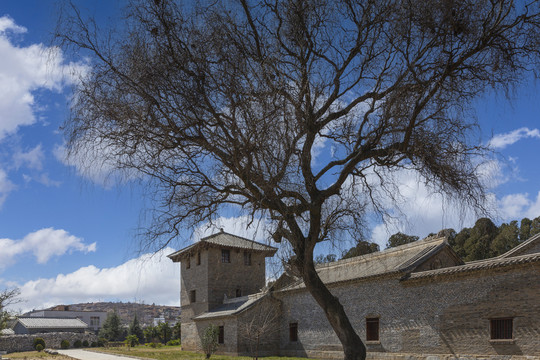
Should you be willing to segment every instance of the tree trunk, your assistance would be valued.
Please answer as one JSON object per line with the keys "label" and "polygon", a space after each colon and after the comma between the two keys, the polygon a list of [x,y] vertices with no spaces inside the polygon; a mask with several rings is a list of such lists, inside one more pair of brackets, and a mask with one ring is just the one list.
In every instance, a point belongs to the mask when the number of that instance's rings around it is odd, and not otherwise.
{"label": "tree trunk", "polygon": [[344,360],[365,360],[366,356],[366,350],[365,346],[351,324],[338,298],[333,296],[316,272],[313,262],[303,263],[303,279],[307,289],[319,305],[323,310],[329,322],[342,344],[345,356]]}

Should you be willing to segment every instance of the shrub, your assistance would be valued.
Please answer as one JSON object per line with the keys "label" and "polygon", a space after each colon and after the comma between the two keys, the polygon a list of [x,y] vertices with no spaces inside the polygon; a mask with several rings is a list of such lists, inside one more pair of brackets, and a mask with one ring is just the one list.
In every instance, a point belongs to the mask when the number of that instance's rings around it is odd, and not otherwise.
{"label": "shrub", "polygon": [[124,341],[127,346],[129,347],[133,347],[139,344],[139,340],[137,336],[133,334],[127,336],[125,341]]}
{"label": "shrub", "polygon": [[101,337],[98,340],[98,346],[102,347],[106,346],[106,345],[108,342],[105,338]]}
{"label": "shrub", "polygon": [[42,344],[40,343],[39,343],[35,346],[35,350],[39,352],[43,351],[44,348]]}
{"label": "shrub", "polygon": [[[35,338],[33,342],[33,346],[37,351],[37,345],[41,345],[43,350],[46,346],[45,342],[43,338]],[[39,349],[38,351],[40,351]]]}
{"label": "shrub", "polygon": [[79,339],[75,340],[75,341],[73,345],[74,348],[81,348],[82,346],[82,341]]}
{"label": "shrub", "polygon": [[205,354],[208,360],[212,354],[217,350],[219,330],[218,326],[212,324],[207,327],[204,331],[201,341],[202,348]]}
{"label": "shrub", "polygon": [[166,345],[169,346],[177,346],[181,345],[181,343],[180,339],[174,339],[176,340],[172,340],[168,341]]}
{"label": "shrub", "polygon": [[68,349],[70,346],[70,344],[68,340],[65,339],[61,341],[61,345],[60,345],[62,349]]}
{"label": "shrub", "polygon": [[89,343],[88,340],[84,340],[82,343],[83,347],[89,347]]}
{"label": "shrub", "polygon": [[92,347],[98,347],[98,343],[94,341],[95,342],[93,342],[89,345]]}

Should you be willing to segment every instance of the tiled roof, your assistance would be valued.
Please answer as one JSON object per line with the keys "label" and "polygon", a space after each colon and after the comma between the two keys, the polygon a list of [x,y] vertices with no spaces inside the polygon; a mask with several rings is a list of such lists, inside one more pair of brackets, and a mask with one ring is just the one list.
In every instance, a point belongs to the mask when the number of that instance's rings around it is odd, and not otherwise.
{"label": "tiled roof", "polygon": [[224,304],[208,312],[198,315],[193,319],[198,320],[214,318],[235,315],[249,308],[264,298],[267,293],[259,293],[243,297],[235,298],[230,299],[226,300]]}
{"label": "tiled roof", "polygon": [[501,258],[501,257],[478,261],[471,262],[464,265],[450,267],[434,270],[424,271],[410,274],[410,275],[406,280],[418,279],[435,277],[482,270],[497,268],[519,264],[538,262],[540,261],[540,253],[533,254],[530,254],[505,258]]}
{"label": "tiled roof", "polygon": [[79,319],[75,318],[52,318],[30,317],[22,317],[17,320],[24,326],[29,329],[34,328],[52,328],[56,329],[61,328],[69,328],[76,329],[87,328],[88,326],[86,323]]}
{"label": "tiled roof", "polygon": [[[320,265],[317,267],[317,271],[322,281],[326,284],[341,282],[383,275],[393,273],[402,273],[410,271],[447,246],[446,238],[441,237],[437,238],[429,238],[394,248],[361,256]],[[300,280],[295,283],[282,289],[281,291],[293,290],[305,287],[304,282]]]}
{"label": "tiled roof", "polygon": [[1,335],[14,335],[15,333],[13,329],[5,328],[7,329],[2,329],[0,332]]}
{"label": "tiled roof", "polygon": [[272,256],[277,250],[277,248],[257,242],[231,234],[222,231],[204,238],[192,245],[191,245],[167,256],[177,263],[183,255],[197,251],[200,247],[207,246],[212,246],[230,248],[241,249],[267,253],[267,256]]}

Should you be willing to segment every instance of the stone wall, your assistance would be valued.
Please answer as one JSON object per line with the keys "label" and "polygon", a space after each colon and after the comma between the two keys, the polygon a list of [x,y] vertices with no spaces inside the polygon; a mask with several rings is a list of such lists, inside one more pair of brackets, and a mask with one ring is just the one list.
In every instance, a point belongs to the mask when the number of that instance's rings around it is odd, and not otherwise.
{"label": "stone wall", "polygon": [[[380,321],[380,341],[367,344],[368,351],[374,353],[399,353],[448,355],[456,358],[466,354],[480,354],[486,357],[525,355],[540,358],[540,263],[507,266],[503,268],[481,270],[438,278],[402,281],[397,277],[389,277],[331,286],[332,293],[339,298],[359,336],[365,341],[365,317],[378,317]],[[280,356],[305,356],[327,358],[343,358],[341,345],[321,310],[306,290],[282,293],[282,310]],[[508,317],[514,318],[514,339],[509,341],[491,341],[489,330],[490,319]],[[293,322],[298,323],[298,342],[289,342],[289,324]]]}
{"label": "stone wall", "polygon": [[45,333],[30,335],[14,335],[0,336],[0,350],[9,352],[7,353],[15,352],[30,351],[34,350],[33,343],[35,338],[43,338],[46,344],[46,348],[57,349],[61,348],[60,344],[63,339],[68,340],[72,347],[76,340],[80,340],[82,341],[87,340],[90,344],[98,340],[97,336],[93,334],[87,334],[64,332],[56,332],[52,333]]}

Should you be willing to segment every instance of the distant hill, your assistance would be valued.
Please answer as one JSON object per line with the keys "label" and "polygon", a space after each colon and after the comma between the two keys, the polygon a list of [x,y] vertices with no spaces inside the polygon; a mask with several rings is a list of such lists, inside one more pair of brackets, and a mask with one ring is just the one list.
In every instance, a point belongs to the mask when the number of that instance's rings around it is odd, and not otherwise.
{"label": "distant hill", "polygon": [[114,302],[97,302],[95,303],[84,303],[56,306],[44,310],[51,310],[63,307],[68,308],[65,310],[78,311],[103,311],[107,312],[112,311],[116,311],[124,325],[128,325],[134,317],[136,313],[141,326],[153,325],[153,319],[162,317],[169,323],[178,321],[180,316],[180,307],[149,304]]}

